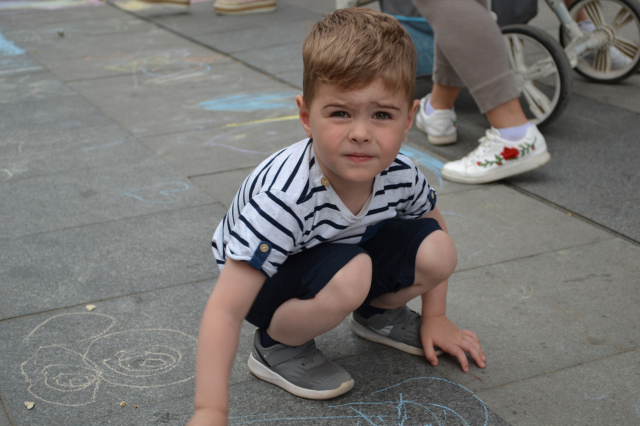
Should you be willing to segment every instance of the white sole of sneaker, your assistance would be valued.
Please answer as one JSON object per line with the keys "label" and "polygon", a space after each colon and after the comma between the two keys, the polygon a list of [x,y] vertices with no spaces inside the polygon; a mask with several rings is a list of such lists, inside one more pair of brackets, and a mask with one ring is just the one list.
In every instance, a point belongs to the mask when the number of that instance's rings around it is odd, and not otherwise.
{"label": "white sole of sneaker", "polygon": [[190,2],[174,1],[169,0],[165,1],[153,1],[131,0],[124,0],[120,1],[115,1],[114,4],[119,8],[123,10],[130,11],[134,12],[160,8],[167,8],[185,10],[189,9],[190,5]]}
{"label": "white sole of sneaker", "polygon": [[438,146],[446,145],[455,143],[457,140],[457,135],[455,132],[454,134],[448,135],[444,135],[438,136],[427,134],[429,143],[433,145]]}
{"label": "white sole of sneaker", "polygon": [[344,394],[353,388],[354,384],[353,379],[342,384],[339,388],[332,390],[316,391],[299,387],[287,381],[281,376],[264,365],[255,359],[251,353],[249,357],[248,364],[249,369],[256,377],[280,387],[285,390],[294,395],[302,398],[318,400],[332,399]]}
{"label": "white sole of sneaker", "polygon": [[428,140],[430,144],[438,146],[452,144],[457,141],[457,132],[449,135],[432,135],[428,133],[426,129],[418,119],[414,121],[417,128],[427,135]]}
{"label": "white sole of sneaker", "polygon": [[[407,353],[420,356],[424,356],[425,354],[423,349],[414,347],[394,340],[386,336],[377,333],[363,326],[354,320],[352,314],[349,318],[349,325],[353,333],[362,338],[367,340],[386,345]],[[435,354],[438,356],[444,353],[441,349],[436,349]]]}
{"label": "white sole of sneaker", "polygon": [[214,11],[220,15],[232,15],[255,14],[272,12],[276,10],[276,2],[272,0],[262,1],[248,4],[230,5],[216,5],[214,2]]}
{"label": "white sole of sneaker", "polygon": [[485,174],[473,176],[460,175],[449,171],[443,168],[441,172],[443,178],[449,181],[453,182],[469,184],[480,184],[492,182],[533,170],[542,166],[548,162],[551,158],[548,152],[543,153],[512,164],[507,164],[500,166]]}

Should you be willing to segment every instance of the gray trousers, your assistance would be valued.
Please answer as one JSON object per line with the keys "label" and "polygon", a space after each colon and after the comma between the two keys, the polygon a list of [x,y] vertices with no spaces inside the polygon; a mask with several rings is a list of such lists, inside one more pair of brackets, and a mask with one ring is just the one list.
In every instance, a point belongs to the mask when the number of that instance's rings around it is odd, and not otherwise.
{"label": "gray trousers", "polygon": [[433,28],[435,35],[435,55],[433,77],[434,82],[443,85],[457,87],[467,86],[483,114],[520,95],[511,72],[504,40],[497,24],[487,10],[486,0],[413,0],[416,7]]}

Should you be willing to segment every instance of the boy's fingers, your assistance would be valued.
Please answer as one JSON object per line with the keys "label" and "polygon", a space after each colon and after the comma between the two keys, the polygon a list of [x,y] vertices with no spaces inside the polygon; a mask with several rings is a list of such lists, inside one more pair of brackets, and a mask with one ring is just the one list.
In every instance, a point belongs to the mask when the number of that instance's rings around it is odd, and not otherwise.
{"label": "boy's fingers", "polygon": [[426,345],[424,345],[425,356],[426,358],[432,365],[437,366],[438,364],[438,360],[434,349],[432,341],[428,341]]}
{"label": "boy's fingers", "polygon": [[462,330],[464,335],[470,337],[475,340],[475,341],[479,343],[480,341],[476,334],[473,331],[469,330]]}
{"label": "boy's fingers", "polygon": [[458,348],[453,355],[457,358],[461,365],[462,369],[464,372],[468,372],[469,369],[468,362],[465,352],[460,348]]}

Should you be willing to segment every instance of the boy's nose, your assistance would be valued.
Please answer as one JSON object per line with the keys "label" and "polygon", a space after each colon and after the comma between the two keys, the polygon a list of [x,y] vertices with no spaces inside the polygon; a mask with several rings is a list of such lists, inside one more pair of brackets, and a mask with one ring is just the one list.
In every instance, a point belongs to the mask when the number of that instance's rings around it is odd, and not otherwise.
{"label": "boy's nose", "polygon": [[368,124],[362,120],[355,120],[352,127],[350,131],[349,138],[351,142],[358,143],[366,143],[371,141],[371,133]]}

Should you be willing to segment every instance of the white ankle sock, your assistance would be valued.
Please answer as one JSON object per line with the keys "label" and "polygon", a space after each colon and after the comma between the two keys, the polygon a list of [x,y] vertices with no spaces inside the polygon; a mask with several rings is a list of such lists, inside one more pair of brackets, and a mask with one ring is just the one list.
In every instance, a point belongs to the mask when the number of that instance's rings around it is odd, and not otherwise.
{"label": "white ankle sock", "polygon": [[[430,116],[433,112],[437,111],[436,110],[432,105],[430,101],[431,96],[430,93],[427,97],[427,102],[426,102],[424,107],[424,111],[427,116]],[[450,110],[454,111],[455,109],[455,107]]]}
{"label": "white ankle sock", "polygon": [[596,28],[592,21],[589,19],[577,22],[578,25],[582,32],[593,32],[597,29]]}
{"label": "white ankle sock", "polygon": [[511,141],[517,141],[523,139],[528,129],[532,126],[530,122],[525,123],[525,124],[518,126],[505,128],[501,129],[496,129],[500,132],[500,137],[506,140]]}
{"label": "white ankle sock", "polygon": [[427,116],[430,116],[435,110],[431,104],[430,99],[430,95],[429,95],[425,104],[425,105],[424,109]]}

